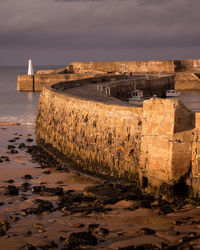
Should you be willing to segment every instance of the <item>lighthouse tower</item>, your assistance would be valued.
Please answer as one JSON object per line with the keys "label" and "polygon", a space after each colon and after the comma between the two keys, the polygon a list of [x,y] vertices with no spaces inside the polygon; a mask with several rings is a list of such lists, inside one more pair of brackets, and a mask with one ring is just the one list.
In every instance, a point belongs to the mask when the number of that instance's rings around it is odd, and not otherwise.
{"label": "lighthouse tower", "polygon": [[29,58],[28,67],[28,75],[34,75],[33,67],[32,62],[31,58],[30,60]]}

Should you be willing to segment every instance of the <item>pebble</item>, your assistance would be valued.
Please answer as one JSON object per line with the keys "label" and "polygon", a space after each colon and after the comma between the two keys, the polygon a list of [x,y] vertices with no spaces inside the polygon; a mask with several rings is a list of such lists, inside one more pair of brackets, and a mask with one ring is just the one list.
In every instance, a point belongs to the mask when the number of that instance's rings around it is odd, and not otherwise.
{"label": "pebble", "polygon": [[148,228],[141,228],[139,232],[139,234],[150,235],[154,234],[157,232],[155,230]]}
{"label": "pebble", "polygon": [[32,234],[32,232],[30,230],[26,232],[23,234],[27,237],[31,236]]}
{"label": "pebble", "polygon": [[66,245],[69,249],[73,249],[73,248],[81,246],[96,245],[97,243],[97,238],[90,233],[88,232],[80,232],[76,233],[71,233],[69,237],[66,241]]}
{"label": "pebble", "polygon": [[34,140],[30,138],[29,138],[25,140],[28,142],[32,142]]}
{"label": "pebble", "polygon": [[40,230],[44,230],[44,226],[43,225],[39,223],[35,223],[34,226],[35,229]]}
{"label": "pebble", "polygon": [[99,234],[104,236],[109,234],[109,230],[106,228],[100,228],[99,230]]}
{"label": "pebble", "polygon": [[5,187],[4,192],[3,190],[4,195],[18,195],[19,193],[19,189],[15,186],[11,185],[7,185],[9,186]]}
{"label": "pebble", "polygon": [[160,215],[165,215],[171,213],[175,212],[174,211],[174,209],[170,206],[169,205],[161,207],[158,213]]}
{"label": "pebble", "polygon": [[72,227],[77,228],[81,228],[85,227],[85,225],[81,223],[76,223],[78,224],[73,224]]}
{"label": "pebble", "polygon": [[14,180],[13,179],[11,179],[5,182],[9,183],[14,183]]}
{"label": "pebble", "polygon": [[22,192],[28,192],[26,191],[30,190],[31,184],[30,184],[26,182],[22,184],[19,188]]}
{"label": "pebble", "polygon": [[19,152],[17,150],[13,149],[11,149],[9,153],[12,154],[17,154]]}
{"label": "pebble", "polygon": [[0,162],[3,162],[10,161],[9,157],[7,156],[1,156],[0,158]]}
{"label": "pebble", "polygon": [[8,140],[8,142],[17,142],[13,139],[9,139],[11,140]]}
{"label": "pebble", "polygon": [[63,193],[63,188],[59,187],[51,188],[47,188],[45,187],[40,194],[42,196],[52,196],[63,195],[64,191]]}
{"label": "pebble", "polygon": [[20,143],[18,147],[19,149],[24,148],[26,147],[24,143]]}
{"label": "pebble", "polygon": [[24,179],[33,179],[33,177],[31,175],[27,174],[22,177]]}
{"label": "pebble", "polygon": [[38,249],[34,246],[30,244],[25,245],[22,249],[23,250],[34,250]]}

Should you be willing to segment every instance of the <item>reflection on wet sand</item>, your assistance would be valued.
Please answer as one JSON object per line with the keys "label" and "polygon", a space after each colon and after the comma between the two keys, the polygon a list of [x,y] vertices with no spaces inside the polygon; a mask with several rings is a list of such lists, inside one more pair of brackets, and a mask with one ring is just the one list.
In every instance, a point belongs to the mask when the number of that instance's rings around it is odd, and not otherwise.
{"label": "reflection on wet sand", "polygon": [[[0,150],[0,156],[9,157],[9,161],[1,161],[0,166],[0,241],[1,249],[76,249],[81,245],[87,249],[133,249],[137,246],[141,246],[141,249],[173,249],[182,249],[186,246],[192,249],[200,247],[200,216],[198,202],[191,204],[191,202],[181,199],[168,202],[158,196],[144,193],[134,186],[127,186],[117,183],[112,183],[89,176],[70,169],[65,169],[36,147],[29,147],[36,142],[27,142],[27,134],[31,134],[30,138],[34,139],[34,128],[23,126],[0,126],[0,135],[1,139]],[[44,162],[40,165],[33,157],[40,157],[41,153],[44,157]],[[14,146],[17,153],[11,153],[11,149],[7,148],[8,144]],[[15,185],[19,193],[14,195],[7,195],[13,191]],[[20,143],[24,143],[27,147],[19,148]],[[32,156],[26,152],[31,151]],[[52,167],[57,166],[57,170]]]}

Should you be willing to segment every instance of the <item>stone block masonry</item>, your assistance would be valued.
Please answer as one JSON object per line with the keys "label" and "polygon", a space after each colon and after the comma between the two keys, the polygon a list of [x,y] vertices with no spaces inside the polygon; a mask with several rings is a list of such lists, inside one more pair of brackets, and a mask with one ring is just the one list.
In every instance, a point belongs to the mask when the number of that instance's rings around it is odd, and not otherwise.
{"label": "stone block masonry", "polygon": [[88,78],[93,76],[94,75],[84,74],[86,75],[80,74],[37,74],[33,76],[25,75],[18,75],[17,86],[17,90],[20,91],[42,91],[43,87],[49,84],[51,84],[63,81],[70,81],[75,80]]}
{"label": "stone block masonry", "polygon": [[148,180],[148,188],[159,191],[161,186],[165,184],[172,186],[187,176],[187,182],[193,189],[194,195],[198,196],[200,193],[199,182],[200,169],[199,165],[200,159],[200,151],[199,132],[200,116],[187,109],[182,102],[176,99],[170,99],[154,98],[144,101],[143,107],[135,107],[132,105],[115,98],[102,95],[98,97],[97,83],[82,85],[77,85],[75,80],[70,88],[65,88],[67,83],[62,83],[56,84],[51,87],[45,87],[40,96],[38,112],[36,123],[36,135],[37,141],[43,145],[49,145],[60,152],[65,156],[73,160],[80,169],[94,173],[120,178],[129,182],[137,182],[143,185],[143,179]]}
{"label": "stone block masonry", "polygon": [[[134,68],[137,73],[149,74],[142,78],[138,74],[134,79],[129,75],[113,75],[109,72],[119,73],[119,62],[107,63],[72,63],[66,71],[74,72],[72,81],[61,81],[54,75],[53,85],[44,88],[40,96],[36,126],[36,136],[38,143],[49,146],[75,162],[79,169],[93,173],[106,175],[132,182],[137,182],[141,185],[159,191],[164,186],[172,186],[183,180],[192,187],[194,196],[200,196],[200,115],[189,110],[179,100],[171,99],[154,98],[144,101],[142,107],[136,107],[126,102],[122,101],[129,90],[140,88],[148,95],[157,94],[160,98],[165,91],[170,88],[183,89],[200,89],[200,80],[197,76],[197,71],[200,66],[200,60],[185,60],[187,61],[148,62],[130,62],[126,72],[131,72]],[[43,81],[51,82],[47,75],[40,75],[41,85]],[[84,75],[88,79],[75,80],[76,75]],[[21,82],[30,83],[32,79],[24,77]],[[94,75],[98,73],[106,74],[98,78]],[[160,76],[156,78],[152,71]],[[165,71],[171,74],[164,76]],[[162,72],[158,72],[159,66]],[[175,73],[175,82],[174,76],[170,73]],[[94,76],[89,78],[90,74]]]}
{"label": "stone block masonry", "polygon": [[140,74],[148,76],[151,75],[156,75],[160,77],[162,75],[175,75],[175,84],[174,88],[178,90],[193,89],[200,89],[200,80],[195,73],[200,73],[200,60],[164,60],[162,61],[132,61],[110,62],[73,62],[64,69],[54,70],[39,70],[35,76],[34,74],[34,81],[29,80],[26,75],[19,75],[17,87],[18,91],[42,91],[43,86],[57,82],[65,81],[69,81],[88,78],[89,77],[94,77],[100,75],[106,76],[110,74],[128,74],[136,75]]}
{"label": "stone block masonry", "polygon": [[121,106],[109,105],[102,103],[74,97],[75,96],[64,95],[46,88],[42,93],[40,97],[38,115],[36,125],[36,133],[37,139],[42,140],[46,143],[50,144],[65,155],[73,159],[77,164],[91,172],[118,177],[132,176],[132,181],[134,175],[138,173],[138,168],[141,134],[141,116],[142,110],[141,108]]}

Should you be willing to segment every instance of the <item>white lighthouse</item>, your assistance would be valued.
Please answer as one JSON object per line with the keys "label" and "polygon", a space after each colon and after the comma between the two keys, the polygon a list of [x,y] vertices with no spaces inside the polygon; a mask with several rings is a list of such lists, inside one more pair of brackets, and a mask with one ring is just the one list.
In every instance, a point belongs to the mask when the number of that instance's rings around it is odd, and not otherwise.
{"label": "white lighthouse", "polygon": [[29,59],[28,66],[28,75],[34,75],[33,66],[32,61],[33,60]]}

